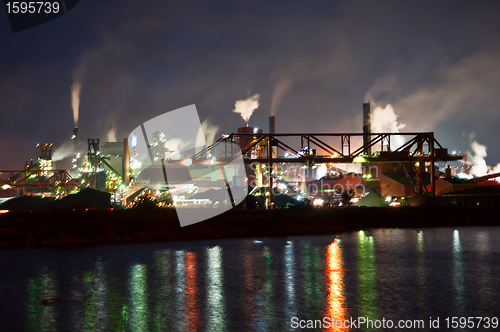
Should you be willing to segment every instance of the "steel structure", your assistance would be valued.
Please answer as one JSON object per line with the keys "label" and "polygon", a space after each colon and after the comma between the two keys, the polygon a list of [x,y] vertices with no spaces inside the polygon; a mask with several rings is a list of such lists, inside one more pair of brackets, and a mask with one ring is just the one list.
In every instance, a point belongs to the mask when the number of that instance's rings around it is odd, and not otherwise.
{"label": "steel structure", "polygon": [[[245,164],[268,164],[268,169],[272,169],[273,164],[282,163],[300,163],[309,165],[323,163],[402,163],[407,177],[409,177],[407,167],[413,168],[418,176],[418,183],[412,184],[416,192],[423,193],[425,187],[423,183],[422,174],[426,163],[430,165],[431,181],[431,187],[430,194],[435,196],[435,162],[457,161],[464,158],[460,155],[449,155],[447,150],[435,139],[434,132],[410,132],[406,133],[372,133],[367,137],[367,133],[286,133],[278,134],[274,133],[256,134],[232,133],[221,138],[192,157],[193,164],[205,163],[204,155],[215,147],[226,144],[223,154],[216,156],[215,164],[226,164],[239,155],[243,155]],[[394,136],[411,137],[395,149],[391,148],[391,140]],[[261,158],[245,158],[246,153],[258,147],[264,150]],[[300,139],[300,148],[295,148],[284,142],[283,139]],[[242,142],[242,136],[248,144],[241,146],[241,150],[234,148],[235,144],[227,144]],[[366,152],[380,145],[380,151],[370,154],[366,154]],[[360,138],[361,145],[353,144],[353,138]],[[328,140],[337,140],[337,145],[325,141]],[[269,188],[272,188],[272,177],[269,177]],[[287,152],[289,156],[285,157],[281,152]]]}
{"label": "steel structure", "polygon": [[15,188],[46,189],[56,196],[57,188],[60,188],[59,196],[62,197],[66,196],[68,192],[72,188],[80,186],[84,186],[84,184],[78,183],[73,179],[71,177],[66,170],[8,170],[4,171],[0,171],[0,174],[8,174],[7,178],[5,179],[0,178],[0,184]]}

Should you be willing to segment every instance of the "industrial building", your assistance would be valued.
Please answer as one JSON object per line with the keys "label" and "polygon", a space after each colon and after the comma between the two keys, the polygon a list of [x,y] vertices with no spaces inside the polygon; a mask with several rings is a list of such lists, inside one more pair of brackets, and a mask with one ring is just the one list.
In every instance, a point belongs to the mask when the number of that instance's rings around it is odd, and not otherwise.
{"label": "industrial building", "polygon": [[[150,160],[140,160],[137,150],[137,139],[132,136],[120,142],[102,142],[97,138],[88,138],[87,151],[82,157],[79,153],[79,127],[73,128],[74,152],[74,167],[71,171],[57,170],[53,161],[50,144],[40,145],[36,161],[27,163],[21,171],[0,171],[1,196],[21,194],[61,197],[85,187],[95,188],[112,194],[112,199],[125,205],[130,204],[144,191],[152,191],[159,196],[168,194],[176,205],[189,206],[202,206],[218,204],[234,204],[234,197],[230,195],[232,202],[219,202],[216,197],[231,189],[240,196],[248,193],[257,197],[258,206],[265,207],[279,206],[284,202],[319,199],[337,205],[340,195],[344,192],[352,193],[358,202],[369,201],[363,197],[372,192],[371,200],[408,198],[417,194],[442,195],[452,202],[466,204],[467,199],[458,199],[473,189],[476,197],[483,186],[495,183],[482,178],[483,183],[451,177],[448,170],[439,171],[437,164],[460,160],[462,156],[452,155],[436,140],[433,132],[403,133],[372,133],[370,122],[370,104],[363,105],[363,120],[362,133],[309,133],[289,134],[276,132],[276,117],[269,117],[269,133],[248,125],[237,129],[236,133],[223,135],[212,144],[198,151],[185,152],[175,158],[169,158],[171,151],[165,145],[165,133],[154,132],[152,137],[147,137]],[[243,157],[244,169],[228,167],[237,155]],[[396,135],[405,137],[405,144],[395,147],[391,146],[391,138]],[[484,202],[492,203],[497,202],[496,198],[484,198]],[[357,138],[362,138],[361,146],[353,143]],[[275,199],[279,196],[286,196],[292,199]],[[487,195],[496,197],[494,191]]]}

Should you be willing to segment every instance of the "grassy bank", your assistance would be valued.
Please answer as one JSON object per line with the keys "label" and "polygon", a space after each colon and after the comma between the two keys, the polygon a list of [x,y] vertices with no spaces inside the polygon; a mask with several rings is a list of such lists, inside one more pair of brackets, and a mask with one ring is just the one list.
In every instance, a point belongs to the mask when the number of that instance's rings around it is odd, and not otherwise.
{"label": "grassy bank", "polygon": [[499,207],[489,206],[447,206],[441,207],[358,208],[334,209],[312,209],[307,208],[282,210],[231,210],[215,218],[185,227],[180,227],[176,213],[173,209],[133,209],[129,210],[33,212],[29,213],[13,212],[0,215],[0,249],[47,247],[67,247],[106,244],[149,242],[252,237],[277,237],[293,235],[318,234],[328,234],[370,228],[415,228],[465,226],[487,226],[500,224]]}

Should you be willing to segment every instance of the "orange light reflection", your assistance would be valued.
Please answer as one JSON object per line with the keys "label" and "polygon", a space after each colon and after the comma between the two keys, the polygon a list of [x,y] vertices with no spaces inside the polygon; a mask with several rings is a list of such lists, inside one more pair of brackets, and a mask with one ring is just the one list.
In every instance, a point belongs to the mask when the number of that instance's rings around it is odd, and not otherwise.
{"label": "orange light reflection", "polygon": [[330,319],[331,327],[324,331],[349,331],[351,330],[340,323],[346,320],[345,298],[344,291],[344,272],[343,267],[342,252],[338,242],[334,241],[327,248],[327,283],[328,293],[327,315]]}
{"label": "orange light reflection", "polygon": [[200,328],[200,316],[199,309],[197,305],[197,296],[196,273],[196,253],[192,252],[187,252],[186,255],[186,308],[186,319],[187,331],[198,331]]}

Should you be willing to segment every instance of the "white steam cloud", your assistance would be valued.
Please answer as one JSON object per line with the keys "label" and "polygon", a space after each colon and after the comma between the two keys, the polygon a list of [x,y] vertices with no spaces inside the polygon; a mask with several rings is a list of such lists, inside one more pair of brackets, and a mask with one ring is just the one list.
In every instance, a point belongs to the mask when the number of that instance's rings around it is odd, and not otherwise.
{"label": "white steam cloud", "polygon": [[75,153],[74,149],[74,145],[73,141],[66,141],[66,142],[57,148],[56,148],[52,154],[52,160],[54,161],[58,161],[64,159],[68,157],[74,157]]}
{"label": "white steam cloud", "polygon": [[469,135],[469,141],[470,147],[472,151],[467,151],[468,158],[467,163],[470,163],[472,167],[470,173],[473,175],[478,177],[486,175],[500,172],[500,163],[495,166],[491,167],[487,165],[485,158],[487,155],[487,148],[485,145],[478,143],[475,138],[475,134],[474,132]]}
{"label": "white steam cloud", "polygon": [[79,111],[80,96],[81,86],[81,82],[79,81],[74,81],[71,87],[72,107],[73,112],[74,124],[76,126],[78,125]]}
{"label": "white steam cloud", "polygon": [[[398,118],[392,105],[388,104],[384,108],[380,107],[376,107],[371,113],[371,132],[376,133],[399,133],[404,127],[405,129],[406,124],[398,122]],[[392,136],[391,141],[392,149],[398,148],[400,146],[404,143],[404,138],[400,136]]]}
{"label": "white steam cloud", "polygon": [[78,126],[79,114],[80,96],[85,68],[85,66],[82,62],[73,72],[72,79],[73,82],[71,86],[71,102],[73,113],[74,123],[75,127]]}
{"label": "white steam cloud", "polygon": [[259,107],[259,102],[260,94],[256,94],[247,98],[248,99],[236,101],[235,106],[235,107],[232,112],[239,113],[247,124],[248,125],[249,120],[254,111]]}
{"label": "white steam cloud", "polygon": [[114,127],[108,131],[107,134],[107,142],[117,142],[116,133],[116,127]]}
{"label": "white steam cloud", "polygon": [[211,145],[214,141],[217,134],[219,130],[218,126],[212,124],[208,118],[201,123],[201,127],[198,131],[196,138],[196,148],[195,152],[197,153],[202,150],[205,146]]}
{"label": "white steam cloud", "polygon": [[168,158],[176,159],[180,159],[184,157],[183,156],[181,152],[185,151],[183,150],[192,143],[192,140],[184,141],[182,139],[178,138],[172,138],[174,139],[167,140],[164,144],[165,148],[166,148],[171,152],[166,152],[165,156]]}
{"label": "white steam cloud", "polygon": [[201,147],[205,145],[209,145],[213,143],[215,139],[215,137],[219,130],[218,126],[212,124],[209,119],[207,119],[202,122],[200,129],[198,131],[196,138],[196,145],[197,147]]}

